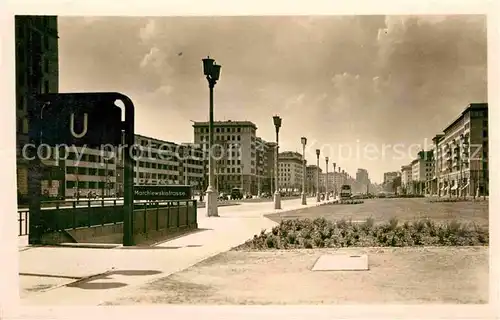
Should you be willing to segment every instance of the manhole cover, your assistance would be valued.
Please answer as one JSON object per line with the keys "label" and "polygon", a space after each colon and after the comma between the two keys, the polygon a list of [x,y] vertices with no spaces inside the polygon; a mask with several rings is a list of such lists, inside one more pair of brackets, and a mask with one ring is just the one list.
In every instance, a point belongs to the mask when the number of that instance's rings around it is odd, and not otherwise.
{"label": "manhole cover", "polygon": [[369,270],[368,265],[368,256],[365,254],[360,255],[338,254],[330,254],[321,256],[316,262],[311,271],[358,271]]}

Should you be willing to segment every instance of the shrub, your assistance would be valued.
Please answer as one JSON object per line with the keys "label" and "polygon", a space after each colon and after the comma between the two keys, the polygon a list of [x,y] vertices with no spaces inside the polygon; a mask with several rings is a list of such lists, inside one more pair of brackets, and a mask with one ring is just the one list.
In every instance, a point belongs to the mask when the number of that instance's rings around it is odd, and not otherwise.
{"label": "shrub", "polygon": [[295,244],[297,239],[296,233],[294,231],[290,231],[292,232],[288,233],[287,238],[286,236],[287,241],[291,244]]}
{"label": "shrub", "polygon": [[448,223],[439,224],[429,219],[416,220],[411,223],[407,222],[400,225],[396,218],[392,218],[386,223],[376,225],[371,217],[359,225],[343,219],[336,221],[329,221],[323,218],[312,220],[308,219],[302,220],[291,220],[283,221],[269,232],[263,230],[238,248],[243,248],[260,250],[273,249],[304,248],[328,248],[358,246],[388,246],[392,247],[419,246],[487,246],[489,241],[489,230],[473,223],[469,224],[463,224],[457,221],[452,221]]}
{"label": "shrub", "polygon": [[398,221],[397,218],[394,217],[389,220],[389,230],[391,230],[392,231],[396,229],[398,225]]}

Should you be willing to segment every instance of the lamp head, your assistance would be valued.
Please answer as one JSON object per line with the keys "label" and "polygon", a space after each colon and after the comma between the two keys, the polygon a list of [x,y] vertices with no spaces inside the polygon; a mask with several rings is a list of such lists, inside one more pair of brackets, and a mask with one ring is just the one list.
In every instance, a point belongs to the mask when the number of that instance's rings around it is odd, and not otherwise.
{"label": "lamp head", "polygon": [[328,164],[329,158],[329,157],[325,157],[325,160]]}
{"label": "lamp head", "polygon": [[214,63],[214,60],[207,56],[207,58],[202,59],[203,63],[203,67],[204,75],[207,76],[212,76],[212,71]]}
{"label": "lamp head", "polygon": [[281,126],[282,120],[278,115],[274,115],[276,116],[273,116],[273,122],[276,128],[279,129]]}
{"label": "lamp head", "polygon": [[304,144],[304,147],[307,143],[307,138],[305,137],[301,137],[301,142],[303,146]]}
{"label": "lamp head", "polygon": [[220,74],[221,66],[217,64],[213,64],[212,68],[212,72],[211,76],[213,80],[218,81],[220,77]]}

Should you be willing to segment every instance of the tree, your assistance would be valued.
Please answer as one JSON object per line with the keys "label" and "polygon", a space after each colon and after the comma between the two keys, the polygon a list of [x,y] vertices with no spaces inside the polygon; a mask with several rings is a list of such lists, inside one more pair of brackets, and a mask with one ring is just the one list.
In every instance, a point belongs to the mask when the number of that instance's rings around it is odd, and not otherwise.
{"label": "tree", "polygon": [[397,194],[398,187],[401,187],[401,177],[399,176],[395,178],[394,178],[392,182],[392,191]]}

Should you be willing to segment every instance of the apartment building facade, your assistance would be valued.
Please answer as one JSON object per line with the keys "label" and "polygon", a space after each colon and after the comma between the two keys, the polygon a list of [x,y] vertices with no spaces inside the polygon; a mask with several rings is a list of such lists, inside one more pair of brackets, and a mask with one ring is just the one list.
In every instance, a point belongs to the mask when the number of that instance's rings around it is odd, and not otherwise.
{"label": "apartment building facade", "polygon": [[322,170],[321,168],[315,165],[307,165],[306,168],[306,192],[313,195],[316,194],[317,188],[317,180],[318,174],[321,179]]}
{"label": "apartment building facade", "polygon": [[[255,194],[258,192],[257,177],[257,138],[256,133],[257,127],[253,122],[247,121],[216,121],[214,124],[214,145],[213,154],[216,159],[215,170],[218,191],[230,192],[231,188],[242,188],[244,193],[250,193]],[[204,151],[208,151],[209,135],[209,122],[194,122],[193,126],[194,132],[194,143],[200,146]]]}
{"label": "apartment building facade", "polygon": [[413,181],[412,166],[410,163],[409,165],[405,165],[401,167],[401,184],[402,192],[405,194],[412,194],[413,192]]}
{"label": "apartment building facade", "polygon": [[302,183],[304,174],[303,167],[303,158],[301,154],[297,152],[286,151],[279,153],[278,159],[278,185],[281,191],[288,192],[301,192],[302,188]]}
{"label": "apartment building facade", "polygon": [[367,170],[362,168],[358,168],[356,174],[355,184],[354,185],[353,192],[360,193],[368,193],[371,182],[370,183],[369,175]]}
{"label": "apartment building facade", "polygon": [[256,168],[257,190],[257,194],[261,195],[260,194],[264,192],[268,193],[272,193],[272,180],[273,182],[272,174],[274,166],[274,156],[273,152],[275,152],[275,143],[269,143],[257,136],[256,141],[256,159],[257,164]]}
{"label": "apartment building facade", "polygon": [[320,185],[320,192],[326,192],[326,186],[327,176],[328,178],[328,188],[330,192],[334,192],[335,189],[339,190],[338,189],[338,185],[336,188],[335,181],[335,177],[336,173],[332,172],[328,172],[328,174],[325,172],[321,172],[319,181]]}
{"label": "apartment building facade", "polygon": [[[31,97],[36,94],[51,93],[57,93],[59,88],[58,41],[58,22],[56,16],[15,16],[15,40],[16,106],[16,121],[17,159],[16,163],[18,195],[25,198],[28,194],[28,160],[23,158],[22,153],[23,146],[28,143],[28,135],[29,125],[28,116]],[[46,169],[42,178],[42,188],[52,190],[57,189],[59,194],[62,184],[63,176],[60,166],[54,167],[50,162],[46,162]],[[58,186],[52,188],[52,183]]]}
{"label": "apartment building facade", "polygon": [[473,103],[468,105],[460,115],[449,125],[443,130],[443,134],[438,135],[433,139],[435,144],[434,149],[437,153],[435,164],[435,174],[432,179],[437,184],[436,188],[439,196],[464,196],[489,195],[489,176],[488,157],[489,153],[488,142],[488,103]]}

